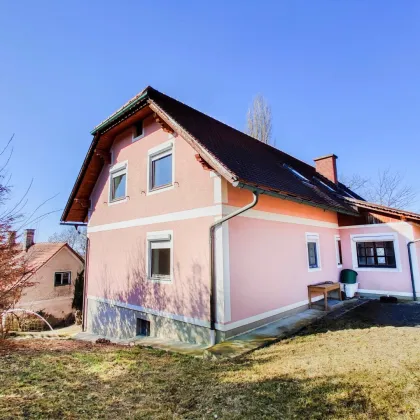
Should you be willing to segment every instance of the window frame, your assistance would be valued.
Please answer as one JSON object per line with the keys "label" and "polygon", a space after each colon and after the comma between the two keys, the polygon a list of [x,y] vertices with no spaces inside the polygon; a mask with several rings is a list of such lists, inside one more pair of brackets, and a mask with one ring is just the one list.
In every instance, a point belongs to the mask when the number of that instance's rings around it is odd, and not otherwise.
{"label": "window frame", "polygon": [[[71,271],[56,271],[58,272],[54,272],[54,287],[57,287],[68,286],[72,284],[71,273]],[[60,275],[67,274],[69,275],[69,282],[65,284],[61,283],[61,284],[56,284],[55,278],[57,274],[62,274]],[[63,276],[61,276],[61,282],[63,281]]]}
{"label": "window frame", "polygon": [[[173,189],[175,184],[175,143],[171,140],[147,151],[148,152],[147,171],[147,195],[150,195]],[[172,164],[171,183],[154,188],[152,188],[152,184],[153,176],[152,172],[153,170],[153,162],[170,155],[172,156]]]}
{"label": "window frame", "polygon": [[[173,283],[173,230],[165,230],[167,231],[148,232],[146,236],[146,277],[149,281],[153,282],[162,283]],[[151,273],[152,265],[151,267],[152,257],[152,243],[160,243],[168,245],[159,249],[170,249],[170,274],[167,276],[158,276],[152,277]]]}
{"label": "window frame", "polygon": [[[336,259],[337,267],[340,268],[341,268],[343,264],[342,249],[342,244],[340,235],[335,235],[334,239],[335,241]],[[340,242],[340,246],[339,244]]]}
{"label": "window frame", "polygon": [[[124,161],[116,164],[112,166],[109,170],[109,178],[108,205],[113,205],[123,203],[127,201],[128,196],[127,191],[128,193],[128,161]],[[125,174],[126,179],[125,184],[125,190],[124,197],[113,199],[112,198],[113,179],[118,176],[123,175],[121,174]]]}
{"label": "window frame", "polygon": [[[137,121],[134,125],[133,123],[132,134],[132,143],[133,143],[140,139],[144,137],[145,135],[144,119]],[[140,123],[142,126],[142,132],[140,135],[136,135],[137,133],[137,128]]]}
{"label": "window frame", "polygon": [[[321,255],[320,239],[320,235],[317,233],[306,232],[305,234],[306,252],[306,258],[307,262],[308,272],[313,272],[320,271],[322,270]],[[309,254],[309,249],[308,244],[311,243],[315,243],[316,245],[316,251],[317,267],[310,267]]]}
{"label": "window frame", "polygon": [[[401,260],[400,255],[398,233],[379,233],[377,234],[356,234],[350,235],[351,242],[353,269],[360,272],[362,271],[379,272],[402,272]],[[393,242],[394,250],[394,254],[396,267],[366,266],[359,266],[358,262],[357,247],[357,242],[389,242],[391,241]]]}

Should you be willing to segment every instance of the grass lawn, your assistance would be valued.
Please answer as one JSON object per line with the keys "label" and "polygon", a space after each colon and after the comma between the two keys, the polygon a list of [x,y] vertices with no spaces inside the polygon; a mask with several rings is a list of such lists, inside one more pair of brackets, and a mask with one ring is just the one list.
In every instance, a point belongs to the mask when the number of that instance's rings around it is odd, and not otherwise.
{"label": "grass lawn", "polygon": [[46,340],[10,340],[0,343],[0,419],[34,418],[69,419],[99,418],[184,419],[300,418],[420,418],[420,329],[411,327],[373,326],[371,321],[345,315],[338,320],[326,320],[295,337],[254,352],[239,360],[233,361],[213,362],[146,349],[91,344],[72,341]]}

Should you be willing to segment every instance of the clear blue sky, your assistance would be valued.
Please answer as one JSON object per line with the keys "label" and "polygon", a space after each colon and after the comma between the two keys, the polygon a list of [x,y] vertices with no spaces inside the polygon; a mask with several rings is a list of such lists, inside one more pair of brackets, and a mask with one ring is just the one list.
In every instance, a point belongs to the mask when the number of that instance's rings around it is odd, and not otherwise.
{"label": "clear blue sky", "polygon": [[[314,157],[329,153],[337,153],[340,173],[374,176],[378,169],[391,167],[402,172],[412,184],[418,185],[420,178],[419,152],[420,148],[420,3],[416,1],[393,2],[352,0],[308,1],[136,1],[0,1],[0,140],[5,141],[15,132],[15,151],[11,165],[16,198],[22,193],[33,176],[35,181],[31,194],[31,207],[56,193],[60,195],[43,210],[63,209],[91,140],[90,132],[92,128],[145,86],[150,85],[195,107],[239,129],[244,129],[246,112],[255,94],[262,93],[273,107],[275,146],[311,164]],[[59,230],[59,212],[38,224],[38,240],[45,240],[53,232]]]}

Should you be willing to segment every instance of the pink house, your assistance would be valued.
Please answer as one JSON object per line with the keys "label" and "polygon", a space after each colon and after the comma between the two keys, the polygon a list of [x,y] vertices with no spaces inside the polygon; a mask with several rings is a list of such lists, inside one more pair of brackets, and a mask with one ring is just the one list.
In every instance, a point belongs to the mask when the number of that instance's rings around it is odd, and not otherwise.
{"label": "pink house", "polygon": [[420,291],[420,247],[416,243],[410,246],[412,269],[409,264],[408,243],[420,237],[420,215],[368,203],[337,180],[336,155],[330,155],[315,159],[315,167],[260,142],[148,86],[93,130],[93,139],[62,217],[63,223],[88,225],[88,238],[84,324],[85,330],[103,335],[124,338],[148,335],[199,343],[219,341],[307,308],[307,285],[327,281],[338,281],[341,268],[352,268],[359,272],[358,280],[361,293],[374,295],[387,294],[411,298],[414,286]]}

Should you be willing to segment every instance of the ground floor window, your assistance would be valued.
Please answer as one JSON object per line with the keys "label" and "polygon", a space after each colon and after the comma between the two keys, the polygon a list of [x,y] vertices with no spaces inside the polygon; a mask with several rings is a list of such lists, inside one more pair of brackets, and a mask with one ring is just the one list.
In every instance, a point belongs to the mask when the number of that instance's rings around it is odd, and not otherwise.
{"label": "ground floor window", "polygon": [[148,255],[148,278],[152,280],[170,281],[172,276],[172,233],[166,232],[149,233],[147,237]]}
{"label": "ground floor window", "polygon": [[394,241],[373,241],[371,242],[357,242],[356,246],[357,252],[357,261],[359,267],[373,267],[396,268],[396,262],[394,245]]}
{"label": "ground floor window", "polygon": [[308,259],[308,265],[309,271],[315,270],[319,270],[321,267],[320,255],[319,236],[318,234],[313,234],[307,233],[306,236],[307,249]]}
{"label": "ground floor window", "polygon": [[54,286],[58,286],[69,285],[71,282],[71,272],[56,272],[54,275]]}
{"label": "ground floor window", "polygon": [[336,255],[337,265],[340,266],[342,265],[342,254],[341,239],[339,236],[335,236],[336,251]]}

